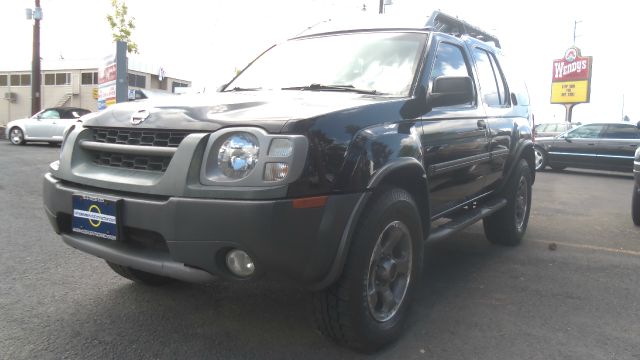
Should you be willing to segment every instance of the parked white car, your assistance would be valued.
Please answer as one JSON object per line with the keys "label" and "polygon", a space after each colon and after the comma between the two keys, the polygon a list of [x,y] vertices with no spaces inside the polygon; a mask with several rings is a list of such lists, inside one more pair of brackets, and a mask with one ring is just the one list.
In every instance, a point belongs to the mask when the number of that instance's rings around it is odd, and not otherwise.
{"label": "parked white car", "polygon": [[30,141],[41,141],[53,143],[58,143],[62,142],[64,130],[76,121],[82,116],[91,112],[90,110],[74,107],[56,107],[45,109],[41,111],[29,118],[15,120],[8,123],[6,129],[6,137],[13,145],[20,145]]}

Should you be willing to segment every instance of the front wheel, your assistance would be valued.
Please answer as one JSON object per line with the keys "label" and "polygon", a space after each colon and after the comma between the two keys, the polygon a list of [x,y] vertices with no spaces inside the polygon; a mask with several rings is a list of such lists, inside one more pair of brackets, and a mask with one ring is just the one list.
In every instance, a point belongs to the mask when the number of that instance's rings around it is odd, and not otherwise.
{"label": "front wheel", "polygon": [[535,170],[538,171],[543,171],[545,168],[547,164],[547,153],[541,148],[536,146],[535,148],[534,146],[535,164]]}
{"label": "front wheel", "polygon": [[485,235],[490,242],[501,245],[510,246],[518,245],[521,241],[527,228],[530,211],[532,194],[532,180],[531,171],[526,161],[522,158],[517,165],[515,171],[505,189],[504,193],[507,203],[505,207],[493,214],[483,220]]}
{"label": "front wheel", "polygon": [[25,143],[24,139],[24,135],[23,131],[19,128],[18,127],[14,127],[10,129],[9,135],[9,139],[12,144],[17,145],[22,145]]}
{"label": "front wheel", "polygon": [[418,281],[422,266],[423,252],[423,242],[421,221],[417,206],[409,193],[401,189],[394,188],[376,195],[360,222],[354,238],[340,279],[326,290],[314,294],[314,314],[319,330],[325,335],[341,344],[363,352],[373,352],[394,341],[399,337],[408,315],[410,301]]}
{"label": "front wheel", "polygon": [[633,221],[636,226],[640,226],[640,190],[638,187],[638,185],[634,185],[632,200],[632,217]]}

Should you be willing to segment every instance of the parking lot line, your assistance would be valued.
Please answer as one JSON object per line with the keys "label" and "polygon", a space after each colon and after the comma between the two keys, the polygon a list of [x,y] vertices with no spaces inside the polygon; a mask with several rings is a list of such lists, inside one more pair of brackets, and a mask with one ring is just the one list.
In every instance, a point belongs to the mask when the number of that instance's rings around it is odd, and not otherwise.
{"label": "parking lot line", "polygon": [[528,241],[546,244],[555,244],[559,246],[564,246],[585,249],[601,251],[613,253],[616,253],[640,257],[640,251],[636,251],[620,249],[611,248],[582,244],[569,243],[563,242],[543,240],[533,239]]}

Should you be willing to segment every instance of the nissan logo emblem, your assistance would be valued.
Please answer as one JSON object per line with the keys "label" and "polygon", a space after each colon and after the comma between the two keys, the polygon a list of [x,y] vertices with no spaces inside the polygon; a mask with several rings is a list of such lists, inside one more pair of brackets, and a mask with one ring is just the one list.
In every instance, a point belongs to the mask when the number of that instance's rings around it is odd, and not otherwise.
{"label": "nissan logo emblem", "polygon": [[141,123],[147,119],[150,115],[149,111],[145,109],[141,110],[139,110],[133,113],[131,117],[130,121],[132,125],[137,125]]}

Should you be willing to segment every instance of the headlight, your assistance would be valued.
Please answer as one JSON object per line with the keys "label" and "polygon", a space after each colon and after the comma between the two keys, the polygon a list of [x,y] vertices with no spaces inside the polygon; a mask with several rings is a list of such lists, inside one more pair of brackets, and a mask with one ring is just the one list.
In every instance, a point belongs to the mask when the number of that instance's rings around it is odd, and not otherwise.
{"label": "headlight", "polygon": [[308,141],[304,135],[282,134],[270,134],[260,128],[246,127],[221,129],[211,134],[207,141],[200,176],[201,185],[240,187],[271,187],[280,186],[296,180],[302,173],[306,160],[308,148]]}
{"label": "headlight", "polygon": [[247,133],[237,133],[228,137],[221,145],[218,152],[218,167],[225,176],[232,179],[241,179],[249,175],[256,165],[259,157],[259,144],[257,139],[254,135]]}

